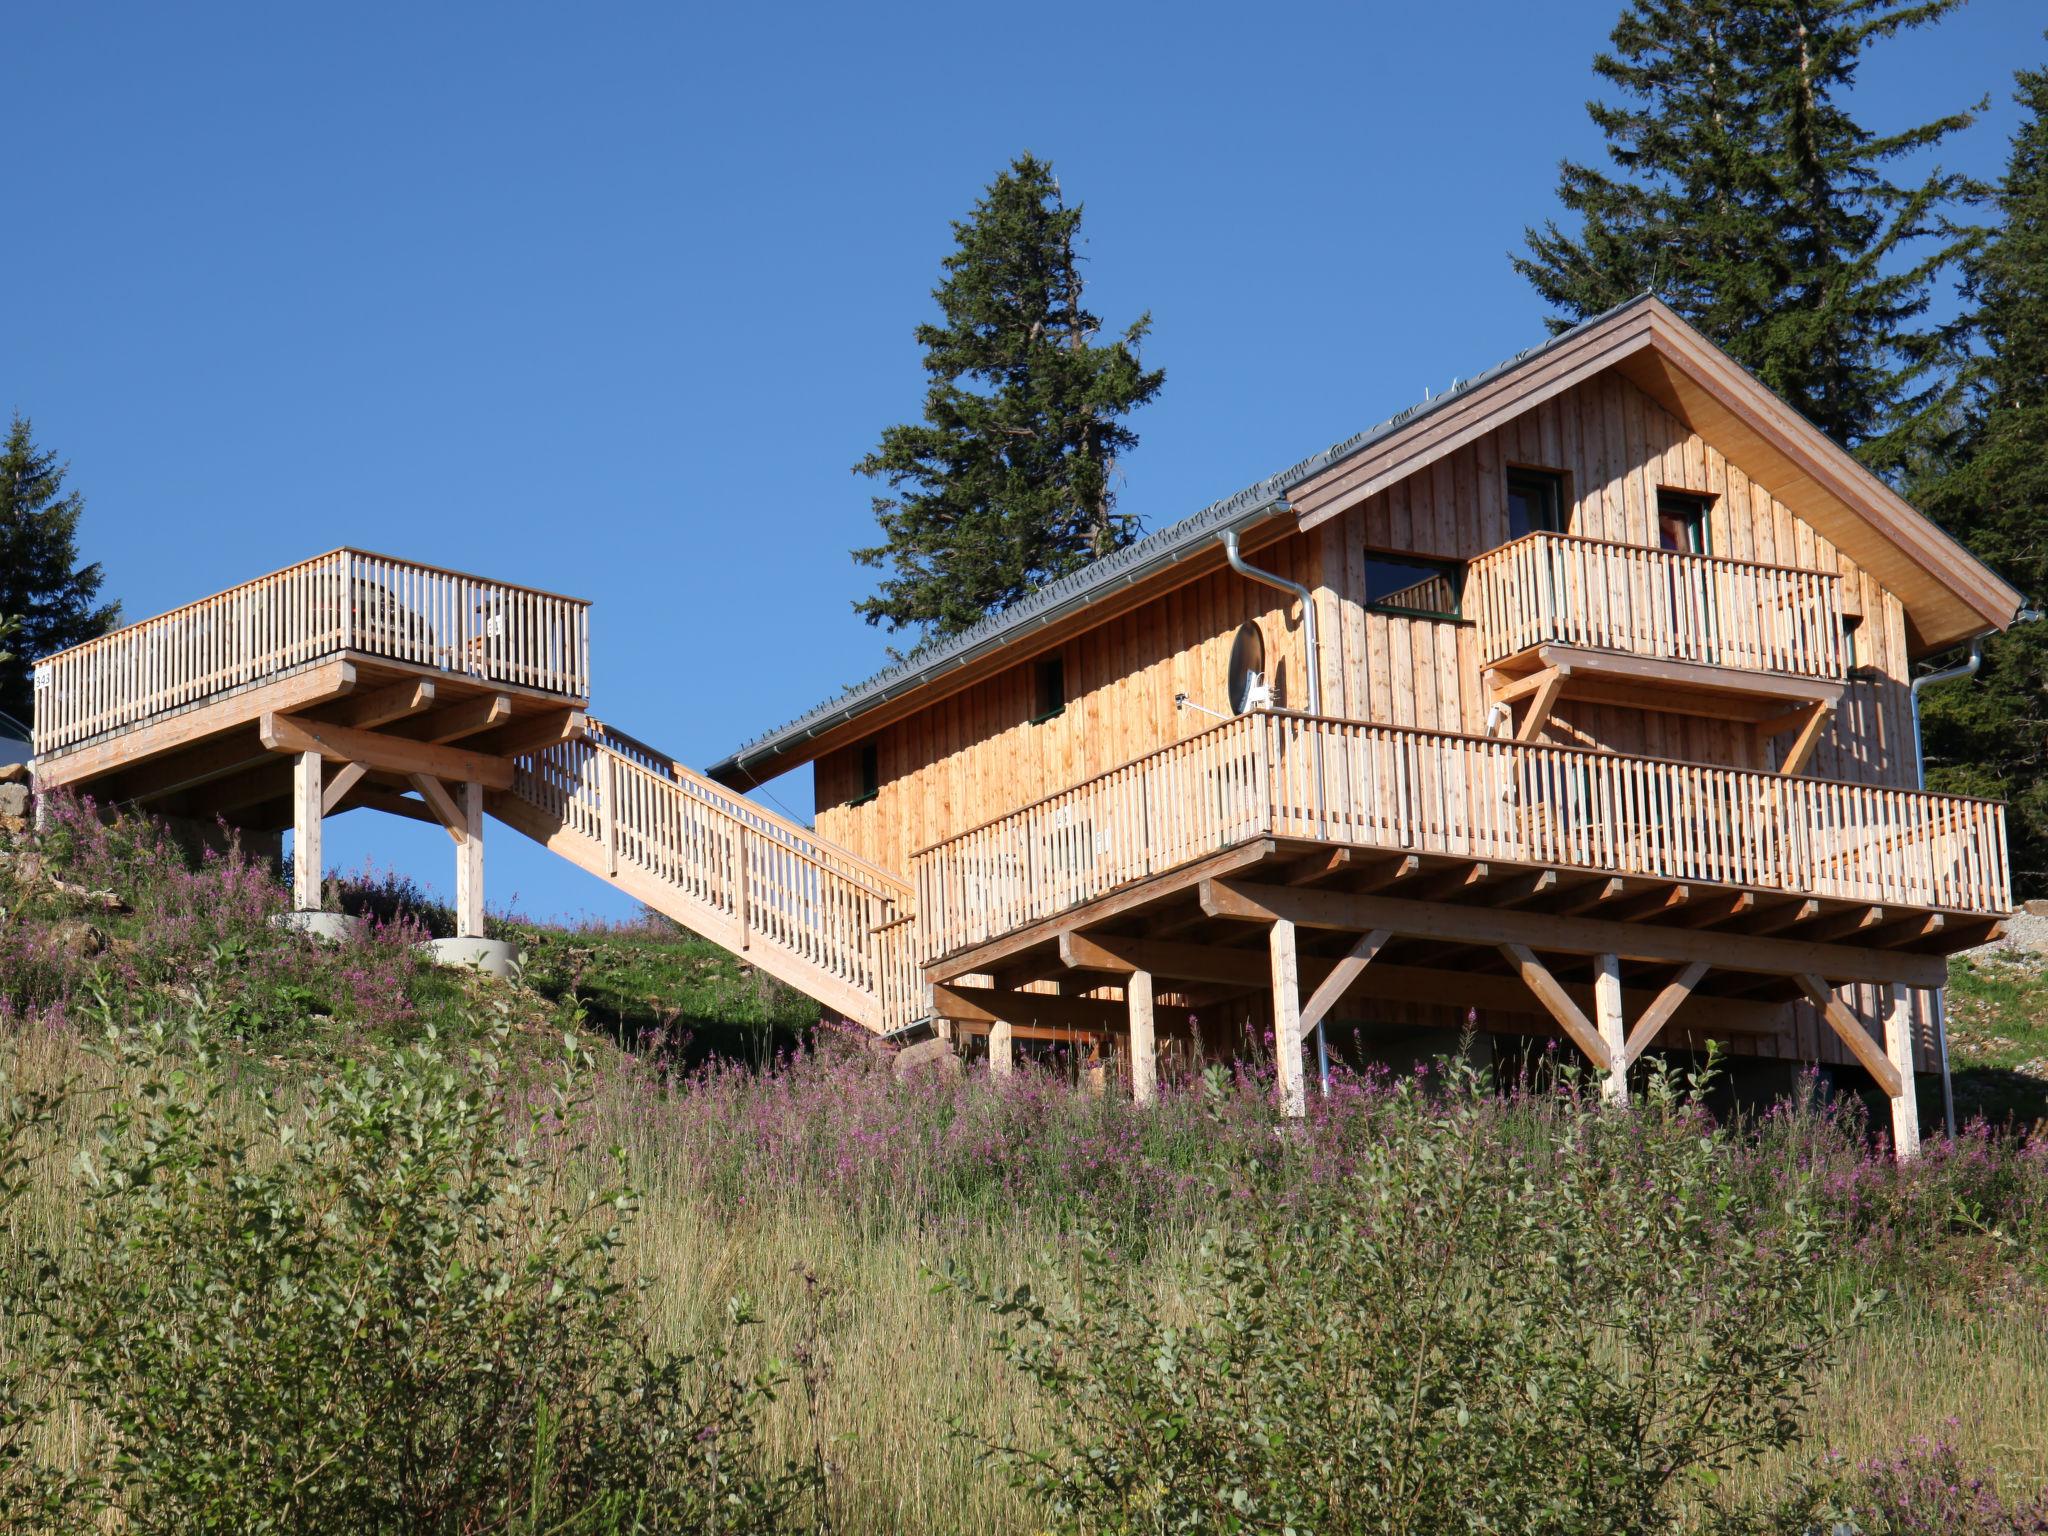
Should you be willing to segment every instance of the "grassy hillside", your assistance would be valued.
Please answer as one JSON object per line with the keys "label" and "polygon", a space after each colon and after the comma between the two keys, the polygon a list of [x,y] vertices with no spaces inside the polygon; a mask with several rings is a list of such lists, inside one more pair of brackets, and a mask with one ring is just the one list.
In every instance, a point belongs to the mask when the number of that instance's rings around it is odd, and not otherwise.
{"label": "grassy hillside", "polygon": [[[1391,1318],[1435,1340],[1400,1358],[1441,1397],[1428,1461],[1452,1507],[1550,1489],[1588,1442],[1622,1444],[1571,1417],[1606,1404],[1588,1425],[1651,1411],[1649,1443],[1678,1434],[1628,1390],[1725,1368],[1792,1373],[1731,1448],[1673,1476],[1638,1522],[1525,1513],[1526,1529],[1809,1529],[1823,1502],[1855,1508],[1862,1530],[2016,1530],[2048,1484],[2048,1146],[1978,1125],[1910,1170],[1893,1167],[1854,1103],[1785,1105],[1751,1125],[1712,1126],[1674,1084],[1671,1102],[1623,1118],[1583,1105],[1567,1079],[1505,1094],[1447,1079],[1345,1078],[1299,1134],[1279,1135],[1259,1076],[1216,1070],[1172,1085],[1154,1112],[1026,1075],[901,1082],[861,1043],[806,1035],[810,1010],[768,979],[662,925],[576,930],[508,924],[528,956],[519,987],[422,966],[412,947],[426,921],[400,883],[357,886],[346,902],[380,916],[356,943],[317,945],[274,924],[286,903],[267,871],[217,858],[193,870],[145,824],[108,828],[74,813],[42,839],[0,836],[0,1050],[15,1105],[48,1094],[48,1108],[17,1141],[19,1197],[7,1213],[17,1274],[39,1251],[76,1296],[145,1296],[151,1368],[195,1383],[303,1372],[362,1328],[300,1326],[310,1296],[385,1294],[390,1233],[410,1229],[361,1221],[364,1188],[380,1211],[424,1210],[412,1171],[456,1127],[454,1269],[419,1269],[439,1298],[498,1251],[524,1255],[506,1275],[575,1273],[582,1323],[532,1299],[539,1315],[648,1360],[697,1353],[682,1440],[732,1448],[715,1476],[695,1462],[641,1466],[617,1448],[665,1437],[620,1407],[581,1417],[556,1381],[528,1417],[464,1418],[500,1364],[404,1417],[463,1425],[492,1513],[359,1528],[627,1530],[663,1528],[613,1495],[638,1480],[670,1489],[675,1509],[739,1467],[754,1528],[917,1532],[1220,1528],[1203,1514],[1178,1527],[1154,1517],[1196,1484],[1236,1490],[1247,1530],[1282,1529],[1284,1504],[1309,1485],[1378,1485],[1402,1424],[1369,1431],[1365,1384],[1391,1370]],[[141,1368],[55,1368],[46,1402],[15,1383],[24,1456],[15,1466],[91,1474],[139,1530],[193,1525],[172,1481],[230,1465],[247,1508],[283,1495],[248,1481],[247,1424],[276,1402],[180,1397],[178,1454],[112,1457],[149,1439],[106,1382],[154,1403]],[[1958,983],[1958,1057],[2023,1084],[2040,1053],[2043,979],[2005,961],[1974,964]],[[563,1485],[576,1512],[543,1520],[499,1486],[564,1463],[545,1427],[561,1416],[607,1450]],[[271,1275],[268,1259],[207,1267],[223,1230],[249,1252],[278,1253],[275,1216],[379,1234],[374,1263],[330,1240]],[[496,1290],[452,1322],[436,1302],[393,1313],[543,1347]],[[75,1323],[15,1298],[0,1359],[19,1368]],[[181,1309],[213,1306],[189,1270],[241,1296],[232,1329],[183,1325]],[[500,1137],[518,1196],[483,1206],[487,1182],[462,1171]],[[1369,1522],[1364,1498],[1296,1528],[1399,1529]],[[1081,1486],[1122,1466],[1123,1525]],[[1530,1404],[1534,1380],[1578,1383],[1553,1405]],[[210,1163],[162,1147],[228,1148]],[[92,1250],[136,1256],[118,1276]]]}

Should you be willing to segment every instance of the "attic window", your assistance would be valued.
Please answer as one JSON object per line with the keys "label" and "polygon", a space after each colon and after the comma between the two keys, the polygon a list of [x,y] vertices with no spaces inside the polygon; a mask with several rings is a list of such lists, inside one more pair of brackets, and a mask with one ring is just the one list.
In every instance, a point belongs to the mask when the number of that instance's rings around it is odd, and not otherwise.
{"label": "attic window", "polygon": [[879,791],[879,773],[878,750],[876,743],[869,741],[858,748],[859,792],[844,803],[849,807],[864,805],[876,799]]}
{"label": "attic window", "polygon": [[1423,618],[1454,619],[1459,617],[1464,567],[1459,564],[1368,552],[1365,557],[1365,607],[1372,611]]}
{"label": "attic window", "polygon": [[1510,540],[1536,532],[1564,532],[1564,476],[1556,471],[1509,467],[1506,475],[1507,535]]}
{"label": "attic window", "polygon": [[1031,724],[1043,723],[1063,713],[1067,702],[1063,657],[1055,656],[1038,660],[1034,667],[1034,703]]}
{"label": "attic window", "polygon": [[1660,488],[1657,494],[1658,536],[1659,547],[1667,550],[1698,554],[1709,553],[1708,522],[1712,498],[1699,494]]}

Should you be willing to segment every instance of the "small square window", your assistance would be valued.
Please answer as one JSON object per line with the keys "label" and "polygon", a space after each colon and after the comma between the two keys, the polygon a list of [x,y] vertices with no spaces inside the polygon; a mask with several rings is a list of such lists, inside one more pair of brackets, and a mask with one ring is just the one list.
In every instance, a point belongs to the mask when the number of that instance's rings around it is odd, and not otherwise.
{"label": "small square window", "polygon": [[1371,610],[1422,617],[1454,619],[1460,617],[1460,602],[1464,568],[1458,564],[1367,552],[1365,559],[1366,592],[1364,605]]}
{"label": "small square window", "polygon": [[1697,554],[1709,553],[1709,513],[1713,498],[1699,494],[1660,488],[1657,497],[1659,547],[1669,550]]}
{"label": "small square window", "polygon": [[1034,666],[1034,705],[1031,723],[1042,723],[1063,713],[1066,703],[1063,657],[1041,658]]}
{"label": "small square window", "polygon": [[859,792],[845,803],[849,806],[859,806],[873,801],[879,793],[879,765],[877,744],[871,741],[861,745],[858,750]]}
{"label": "small square window", "polygon": [[1565,506],[1563,476],[1558,472],[1511,467],[1506,474],[1508,538],[1512,540],[1536,532],[1563,532]]}

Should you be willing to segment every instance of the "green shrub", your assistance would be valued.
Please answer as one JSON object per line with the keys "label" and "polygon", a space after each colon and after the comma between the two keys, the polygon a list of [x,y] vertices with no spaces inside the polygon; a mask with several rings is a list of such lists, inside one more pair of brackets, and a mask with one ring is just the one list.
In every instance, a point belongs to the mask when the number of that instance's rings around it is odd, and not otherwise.
{"label": "green shrub", "polygon": [[29,1241],[17,1220],[39,1156],[46,1155],[43,1139],[58,1101],[55,1094],[22,1089],[0,1068],[0,1532],[57,1529],[69,1515],[79,1491],[71,1475],[42,1463],[35,1454],[34,1436],[55,1405],[59,1372],[57,1351],[42,1316],[43,1294],[54,1273],[48,1260]]}
{"label": "green shrub", "polygon": [[[432,1040],[311,1085],[302,1097],[264,1096],[258,1135],[230,1100],[222,1067],[198,1029],[179,1039],[160,1029],[112,1036],[129,1091],[106,1110],[81,1165],[86,1187],[76,1244],[52,1313],[66,1345],[69,1392],[111,1431],[110,1492],[132,1532],[776,1531],[815,1495],[811,1470],[769,1467],[756,1439],[756,1409],[777,1385],[773,1374],[739,1380],[721,1349],[690,1359],[652,1359],[615,1266],[635,1202],[618,1163],[565,1146],[586,1107],[584,1051],[566,1037],[547,1081],[514,1092],[488,1052],[456,1064]],[[594,1160],[618,1180],[592,1191],[568,1186]]]}
{"label": "green shrub", "polygon": [[999,1348],[1049,1399],[1043,1444],[987,1448],[1041,1501],[1055,1530],[1070,1532],[1644,1532],[1667,1528],[1680,1494],[1797,1435],[1802,1397],[1837,1333],[1826,1314],[1823,1232],[1806,1209],[1756,1210],[1745,1202],[1708,1120],[1666,1080],[1634,1115],[1588,1113],[1561,1123],[1547,1145],[1516,1144],[1470,1084],[1433,1102],[1407,1088],[1352,1171],[1278,1203],[1251,1202],[1211,1235],[1193,1276],[1172,1296],[1100,1243],[1082,1253],[1061,1304],[954,1280],[999,1321]]}

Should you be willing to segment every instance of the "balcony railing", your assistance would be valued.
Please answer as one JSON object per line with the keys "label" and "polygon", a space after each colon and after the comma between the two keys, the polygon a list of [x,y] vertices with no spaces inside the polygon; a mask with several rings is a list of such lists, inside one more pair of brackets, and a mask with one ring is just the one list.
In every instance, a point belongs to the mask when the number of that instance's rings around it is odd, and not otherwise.
{"label": "balcony railing", "polygon": [[1259,835],[1869,902],[2000,915],[2011,909],[2003,806],[1997,802],[1339,720],[1261,712],[1232,720],[919,852],[912,860],[925,959],[956,953]]}
{"label": "balcony railing", "polygon": [[1476,621],[1482,662],[1490,665],[1547,643],[1601,649],[1649,658],[1839,681],[1846,674],[1840,578],[1837,574],[1537,532],[1491,551],[1472,562],[1465,587],[1465,611]]}
{"label": "balcony railing", "polygon": [[51,656],[36,666],[34,683],[36,751],[49,754],[328,656],[355,652],[562,696],[580,703],[588,698],[588,605],[584,601],[343,548]]}

